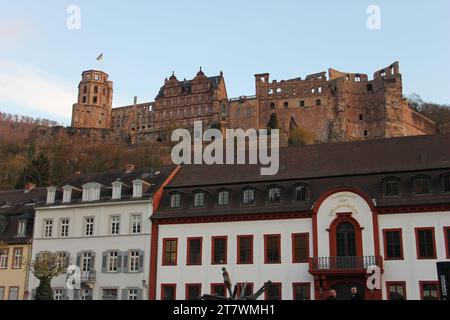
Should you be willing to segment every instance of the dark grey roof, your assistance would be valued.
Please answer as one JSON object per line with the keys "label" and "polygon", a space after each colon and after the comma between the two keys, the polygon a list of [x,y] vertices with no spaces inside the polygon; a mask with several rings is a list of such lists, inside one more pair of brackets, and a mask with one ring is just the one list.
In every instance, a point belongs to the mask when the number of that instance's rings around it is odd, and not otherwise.
{"label": "dark grey roof", "polygon": [[[450,173],[450,134],[446,134],[365,141],[316,145],[298,148],[285,148],[280,150],[280,172],[274,176],[260,176],[260,165],[185,165],[166,188],[160,205],[153,217],[155,219],[210,216],[294,212],[311,213],[314,205],[321,195],[334,189],[349,188],[360,190],[374,200],[377,207],[388,207],[420,205],[450,205],[450,194],[443,192],[441,181],[443,175]],[[416,196],[412,190],[413,178],[421,174],[429,175],[432,191],[431,195]],[[383,193],[383,179],[395,176],[400,181],[401,193],[400,197],[386,197]],[[229,206],[217,207],[217,194],[223,187],[231,190],[231,201]],[[256,190],[256,202],[251,205],[242,205],[242,190],[249,186]],[[193,208],[193,194],[201,189],[208,194],[205,208]],[[276,203],[268,203],[268,186],[279,185],[282,191],[281,201]],[[299,184],[305,184],[309,191],[309,201],[299,202],[295,201],[295,187]],[[182,193],[182,207],[178,209],[170,209],[170,195],[174,192]]]}
{"label": "dark grey roof", "polygon": [[[114,170],[101,173],[83,174],[76,174],[63,181],[59,186],[60,189],[67,185],[68,185],[81,190],[83,185],[89,183],[98,183],[102,185],[101,196],[101,201],[110,200],[112,195],[112,183],[116,181],[121,181],[125,185],[122,189],[122,200],[130,199],[132,195],[132,189],[133,181],[139,179],[147,183],[148,185],[144,187],[143,197],[147,197],[151,195],[160,188],[176,167],[175,165],[170,165],[159,168],[147,169],[135,169],[131,172],[127,174],[125,170]],[[81,192],[73,192],[72,197],[73,202],[80,202],[82,196]],[[56,204],[62,200],[62,192],[58,192],[56,196]]]}
{"label": "dark grey roof", "polygon": [[[23,190],[6,191],[0,192],[0,240],[11,244],[18,243],[27,243],[32,236],[34,215],[34,209],[35,205],[45,200],[46,196],[46,188],[37,188],[26,192]],[[17,237],[18,222],[24,219],[27,223],[27,227],[25,237]]]}

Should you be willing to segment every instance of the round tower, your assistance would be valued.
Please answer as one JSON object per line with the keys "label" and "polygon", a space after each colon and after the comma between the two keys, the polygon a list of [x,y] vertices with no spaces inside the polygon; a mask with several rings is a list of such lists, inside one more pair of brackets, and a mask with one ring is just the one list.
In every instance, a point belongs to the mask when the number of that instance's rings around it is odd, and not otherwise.
{"label": "round tower", "polygon": [[81,128],[110,128],[111,120],[112,103],[113,93],[113,82],[109,81],[108,80],[109,75],[104,72],[96,70],[91,70],[82,72],[82,79],[78,88],[78,99],[77,103],[73,105],[72,121],[71,123],[72,127]]}

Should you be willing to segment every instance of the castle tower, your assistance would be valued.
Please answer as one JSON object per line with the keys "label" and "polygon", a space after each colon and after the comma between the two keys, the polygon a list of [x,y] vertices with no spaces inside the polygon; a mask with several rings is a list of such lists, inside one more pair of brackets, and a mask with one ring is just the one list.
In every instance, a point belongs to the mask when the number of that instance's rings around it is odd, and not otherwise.
{"label": "castle tower", "polygon": [[113,93],[113,82],[108,80],[108,74],[97,70],[91,70],[82,72],[82,79],[79,85],[78,96],[78,102],[73,105],[72,119],[71,126],[77,128],[92,128],[109,129],[111,122],[112,103]]}

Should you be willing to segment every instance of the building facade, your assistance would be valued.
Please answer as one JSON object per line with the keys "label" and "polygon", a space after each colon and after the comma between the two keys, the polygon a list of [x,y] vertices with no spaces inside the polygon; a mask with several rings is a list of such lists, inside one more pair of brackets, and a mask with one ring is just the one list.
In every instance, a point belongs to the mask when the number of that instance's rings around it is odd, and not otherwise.
{"label": "building facade", "polygon": [[[204,294],[226,294],[220,269],[225,266],[231,275],[233,283],[248,283],[248,292],[256,291],[268,280],[274,282],[263,299],[305,300],[312,299],[327,299],[330,289],[335,289],[339,299],[349,299],[352,286],[357,288],[364,299],[438,299],[440,295],[437,273],[437,262],[450,262],[450,134],[318,145],[280,150],[280,172],[274,177],[259,176],[259,165],[185,166],[166,187],[159,208],[152,216],[152,259],[150,267],[150,299],[195,299]],[[380,286],[372,290],[365,285],[370,275],[367,270],[371,266],[378,266]]]}
{"label": "building facade", "polygon": [[[64,182],[60,187],[48,187],[46,204],[36,207],[32,254],[33,260],[41,253],[48,252],[59,255],[64,266],[75,265],[79,267],[81,287],[74,290],[67,290],[65,273],[55,278],[51,282],[55,300],[138,300],[147,299],[149,270],[151,223],[149,219],[160,188],[173,173],[175,167],[166,167],[160,171],[136,170],[129,165],[126,171],[118,171],[89,175],[75,175]],[[33,297],[39,282],[34,276],[30,276],[29,286]]]}
{"label": "building facade", "polygon": [[36,189],[33,185],[28,184],[26,189],[12,191],[0,192],[0,300],[20,300],[27,299],[29,295],[28,284],[29,273],[27,268],[25,262],[31,258],[31,244],[34,216],[34,207],[45,198],[45,189],[40,188]]}

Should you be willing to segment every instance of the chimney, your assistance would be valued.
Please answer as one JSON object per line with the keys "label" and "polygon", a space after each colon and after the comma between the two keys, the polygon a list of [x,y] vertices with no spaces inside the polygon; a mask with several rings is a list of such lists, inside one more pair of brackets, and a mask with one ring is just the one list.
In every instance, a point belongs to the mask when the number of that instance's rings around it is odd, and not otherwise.
{"label": "chimney", "polygon": [[27,182],[24,187],[25,194],[26,193],[27,193],[32,190],[36,188],[36,184],[35,184],[31,182]]}
{"label": "chimney", "polygon": [[134,106],[136,106],[138,101],[138,97],[136,96],[134,96]]}
{"label": "chimney", "polygon": [[125,167],[126,171],[124,172],[128,174],[133,172],[135,167],[134,164],[126,164]]}

